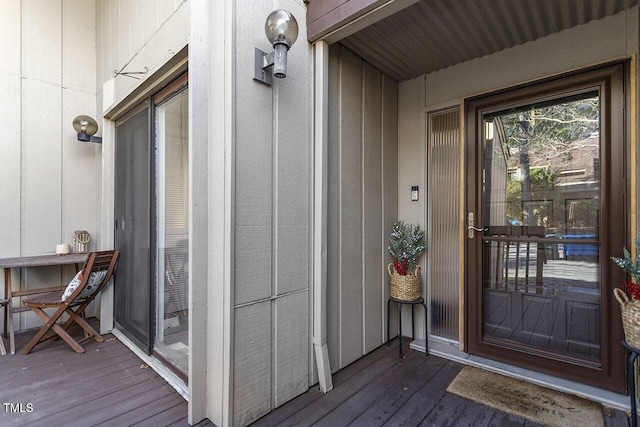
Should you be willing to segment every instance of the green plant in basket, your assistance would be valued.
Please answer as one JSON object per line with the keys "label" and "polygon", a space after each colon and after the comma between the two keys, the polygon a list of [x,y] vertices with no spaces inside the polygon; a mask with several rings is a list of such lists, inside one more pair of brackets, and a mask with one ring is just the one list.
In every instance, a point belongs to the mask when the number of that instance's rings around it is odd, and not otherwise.
{"label": "green plant in basket", "polygon": [[[636,260],[632,259],[630,252],[624,247],[623,253],[624,257],[622,258],[610,257],[614,262],[633,278],[633,280],[629,282],[625,281],[621,286],[622,290],[635,300],[640,300],[640,284],[638,284],[640,276],[640,254],[636,256]],[[633,241],[636,248],[640,247],[640,232]]]}
{"label": "green plant in basket", "polygon": [[[624,333],[627,344],[635,348],[640,348],[640,286],[638,283],[640,276],[640,256],[636,256],[635,261],[631,256],[628,250],[624,248],[624,257],[620,258],[612,257],[612,260],[634,279],[633,281],[623,282],[621,288],[615,288],[613,292],[615,297],[620,305],[621,314]],[[640,247],[640,232],[634,240],[636,248]]]}
{"label": "green plant in basket", "polygon": [[393,224],[390,241],[390,245],[388,249],[394,259],[393,263],[395,271],[400,275],[406,275],[410,270],[414,270],[420,257],[426,249],[425,233],[418,224],[405,224],[404,221],[398,221]]}

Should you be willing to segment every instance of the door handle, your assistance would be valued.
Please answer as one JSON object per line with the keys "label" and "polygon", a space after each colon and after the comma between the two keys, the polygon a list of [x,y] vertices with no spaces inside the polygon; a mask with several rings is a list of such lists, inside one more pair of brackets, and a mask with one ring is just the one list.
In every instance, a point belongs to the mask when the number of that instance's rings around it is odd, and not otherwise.
{"label": "door handle", "polygon": [[484,227],[480,228],[474,226],[474,213],[469,211],[468,216],[468,226],[467,224],[468,235],[469,239],[470,239],[474,238],[475,234],[475,232],[483,232],[488,230],[488,227]]}

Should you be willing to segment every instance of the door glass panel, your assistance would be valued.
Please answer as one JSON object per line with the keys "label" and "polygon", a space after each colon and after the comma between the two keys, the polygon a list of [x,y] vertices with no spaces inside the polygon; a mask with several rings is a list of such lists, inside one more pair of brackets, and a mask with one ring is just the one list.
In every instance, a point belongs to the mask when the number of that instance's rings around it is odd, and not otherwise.
{"label": "door glass panel", "polygon": [[460,133],[460,110],[433,113],[429,115],[429,192],[429,207],[430,247],[439,249],[430,252],[429,261],[431,312],[431,335],[440,339],[455,342],[459,341],[460,277],[458,268],[461,252],[459,235],[460,213],[460,199],[458,191],[451,191],[460,187],[460,152],[461,148]]}
{"label": "door glass panel", "polygon": [[180,370],[187,373],[189,345],[188,338],[188,259],[189,235],[188,148],[188,113],[187,90],[183,91],[156,107],[157,191],[157,255],[156,336],[154,350]]}
{"label": "door glass panel", "polygon": [[484,173],[482,182],[483,256],[483,340],[501,342],[508,345],[552,352],[557,355],[599,361],[601,356],[600,317],[600,245],[599,218],[600,178],[599,93],[595,91],[542,103],[532,104],[484,116]]}

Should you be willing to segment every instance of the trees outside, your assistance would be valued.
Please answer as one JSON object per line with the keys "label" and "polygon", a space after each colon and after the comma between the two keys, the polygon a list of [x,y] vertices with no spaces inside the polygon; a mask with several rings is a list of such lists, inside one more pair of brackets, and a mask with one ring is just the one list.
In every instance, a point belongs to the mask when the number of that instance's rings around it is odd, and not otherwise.
{"label": "trees outside", "polygon": [[500,132],[504,137],[505,150],[507,154],[507,169],[509,174],[507,182],[507,219],[513,224],[545,226],[550,232],[561,233],[573,232],[575,228],[592,228],[596,226],[598,203],[592,203],[599,195],[599,98],[597,93],[587,93],[551,103],[540,103],[497,114],[493,117],[494,125],[501,127]]}

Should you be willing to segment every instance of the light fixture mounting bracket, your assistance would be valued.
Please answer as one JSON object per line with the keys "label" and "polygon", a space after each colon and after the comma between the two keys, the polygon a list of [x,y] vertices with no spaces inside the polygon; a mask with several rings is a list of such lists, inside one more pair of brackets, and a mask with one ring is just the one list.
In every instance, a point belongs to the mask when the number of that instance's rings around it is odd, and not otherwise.
{"label": "light fixture mounting bracket", "polygon": [[257,48],[254,48],[254,75],[253,79],[257,81],[261,82],[270,86],[273,84],[273,73],[272,69],[274,62],[274,52],[267,53]]}

